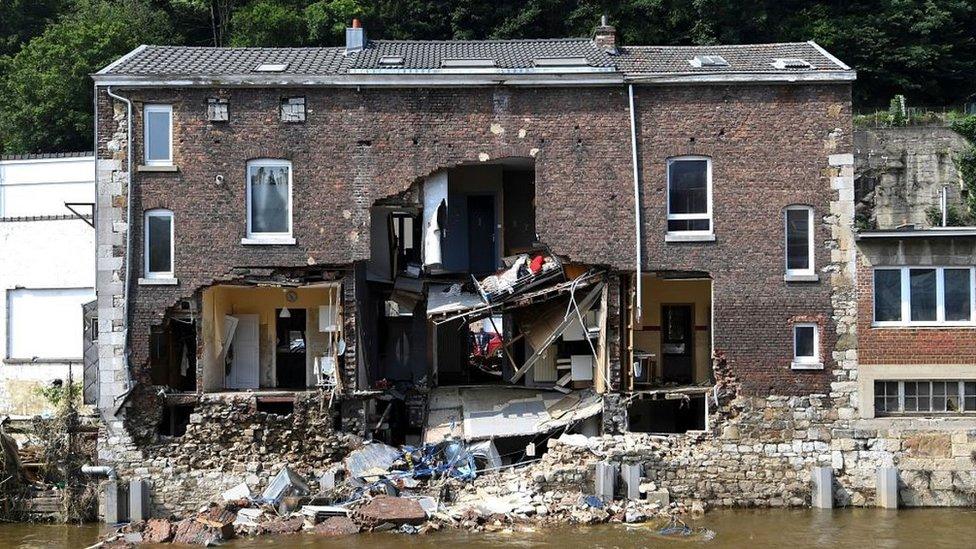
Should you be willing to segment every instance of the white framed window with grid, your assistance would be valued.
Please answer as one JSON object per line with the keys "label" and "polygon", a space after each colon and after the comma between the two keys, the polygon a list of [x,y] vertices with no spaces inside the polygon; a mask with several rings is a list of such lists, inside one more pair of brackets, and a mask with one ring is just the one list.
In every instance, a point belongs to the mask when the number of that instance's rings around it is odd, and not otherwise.
{"label": "white framed window with grid", "polygon": [[922,326],[938,327],[943,326],[976,327],[976,292],[973,287],[976,280],[976,267],[962,266],[941,267],[931,266],[920,267],[910,266],[895,267],[876,267],[873,272],[873,325],[877,327]]}

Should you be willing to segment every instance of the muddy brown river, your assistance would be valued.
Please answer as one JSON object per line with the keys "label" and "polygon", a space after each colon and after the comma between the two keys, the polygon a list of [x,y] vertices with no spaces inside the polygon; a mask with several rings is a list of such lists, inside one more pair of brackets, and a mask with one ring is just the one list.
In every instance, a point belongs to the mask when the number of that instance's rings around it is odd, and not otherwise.
{"label": "muddy brown river", "polygon": [[[420,548],[453,549],[459,547],[490,548],[644,548],[687,547],[692,546],[753,549],[768,548],[845,547],[866,548],[976,548],[976,509],[925,509],[894,511],[858,509],[826,511],[806,510],[715,510],[698,520],[688,522],[690,526],[708,528],[715,537],[672,538],[659,535],[655,529],[640,526],[610,525],[591,527],[572,527],[513,533],[473,534],[454,530],[419,536],[396,534],[367,534],[339,539],[302,535],[234,541],[224,546],[235,549],[262,547],[325,549],[387,549]],[[84,547],[96,541],[99,530],[98,526],[28,525],[0,524],[0,548],[69,548]]]}

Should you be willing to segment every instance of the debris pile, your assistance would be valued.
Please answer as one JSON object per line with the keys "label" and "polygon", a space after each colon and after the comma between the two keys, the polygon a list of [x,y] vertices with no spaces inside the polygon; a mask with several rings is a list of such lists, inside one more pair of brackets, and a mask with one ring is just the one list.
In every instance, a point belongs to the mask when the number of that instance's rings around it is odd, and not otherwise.
{"label": "debris pile", "polygon": [[[549,441],[549,451],[534,461],[517,466],[502,465],[492,443],[466,443],[455,439],[419,447],[404,446],[396,448],[380,443],[367,444],[348,455],[341,466],[325,471],[315,484],[284,466],[259,494],[243,483],[223,493],[223,503],[214,503],[185,518],[157,519],[130,524],[109,535],[101,542],[100,547],[117,547],[148,543],[173,543],[207,546],[238,537],[307,533],[326,536],[348,536],[364,531],[391,531],[408,534],[419,534],[446,528],[463,528],[472,531],[495,531],[561,524],[638,523],[657,521],[664,524],[683,508],[657,497],[622,497],[618,493],[593,494],[593,469],[602,458],[594,447],[609,445],[610,441],[578,435],[565,435]],[[648,496],[657,488],[651,484],[642,486]]]}
{"label": "debris pile", "polygon": [[72,399],[64,398],[58,401],[54,414],[23,419],[0,418],[0,521],[39,521],[80,522],[95,519],[97,506],[97,483],[81,473],[81,465],[93,461],[97,431],[93,418],[80,415]]}

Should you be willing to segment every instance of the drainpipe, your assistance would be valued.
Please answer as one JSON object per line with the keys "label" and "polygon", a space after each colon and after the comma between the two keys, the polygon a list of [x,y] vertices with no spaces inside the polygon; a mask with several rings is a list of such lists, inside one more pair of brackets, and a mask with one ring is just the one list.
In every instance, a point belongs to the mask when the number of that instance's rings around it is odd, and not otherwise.
{"label": "drainpipe", "polygon": [[635,291],[636,295],[635,302],[635,318],[642,318],[642,273],[641,250],[641,225],[639,179],[636,128],[636,116],[633,84],[628,85],[632,157],[634,197],[635,241],[635,264],[636,282]]}
{"label": "drainpipe", "polygon": [[117,474],[114,468],[109,466],[103,466],[83,465],[80,471],[84,474],[94,476],[105,476],[112,481],[117,480]]}
{"label": "drainpipe", "polygon": [[131,282],[131,262],[132,252],[131,248],[132,216],[132,174],[134,170],[132,152],[132,119],[133,111],[131,101],[112,92],[112,87],[108,86],[105,90],[109,96],[126,104],[127,108],[127,142],[126,146],[127,152],[127,217],[126,246],[124,295],[122,320],[123,324],[123,354],[128,374],[128,358],[129,352],[128,341],[129,317],[128,319],[129,293]]}

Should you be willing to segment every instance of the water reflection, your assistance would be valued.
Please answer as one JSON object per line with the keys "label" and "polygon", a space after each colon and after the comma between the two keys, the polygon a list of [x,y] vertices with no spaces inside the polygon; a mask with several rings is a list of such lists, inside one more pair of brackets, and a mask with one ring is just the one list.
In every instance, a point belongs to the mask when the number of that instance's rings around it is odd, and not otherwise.
{"label": "water reflection", "polygon": [[[333,539],[304,535],[235,541],[225,546],[234,549],[264,547],[327,549],[438,549],[458,547],[487,548],[592,548],[596,549],[685,547],[693,546],[752,549],[788,547],[794,549],[813,547],[908,548],[976,548],[976,511],[969,509],[924,509],[893,511],[870,509],[839,510],[715,510],[699,520],[689,522],[690,526],[707,528],[715,532],[714,539],[661,537],[651,526],[611,525],[592,527],[567,527],[529,531],[476,534],[452,530],[424,536],[408,536],[393,534],[364,534],[347,538]],[[0,548],[69,548],[84,547],[94,542],[98,535],[98,526],[17,525],[3,524],[0,528]]]}

